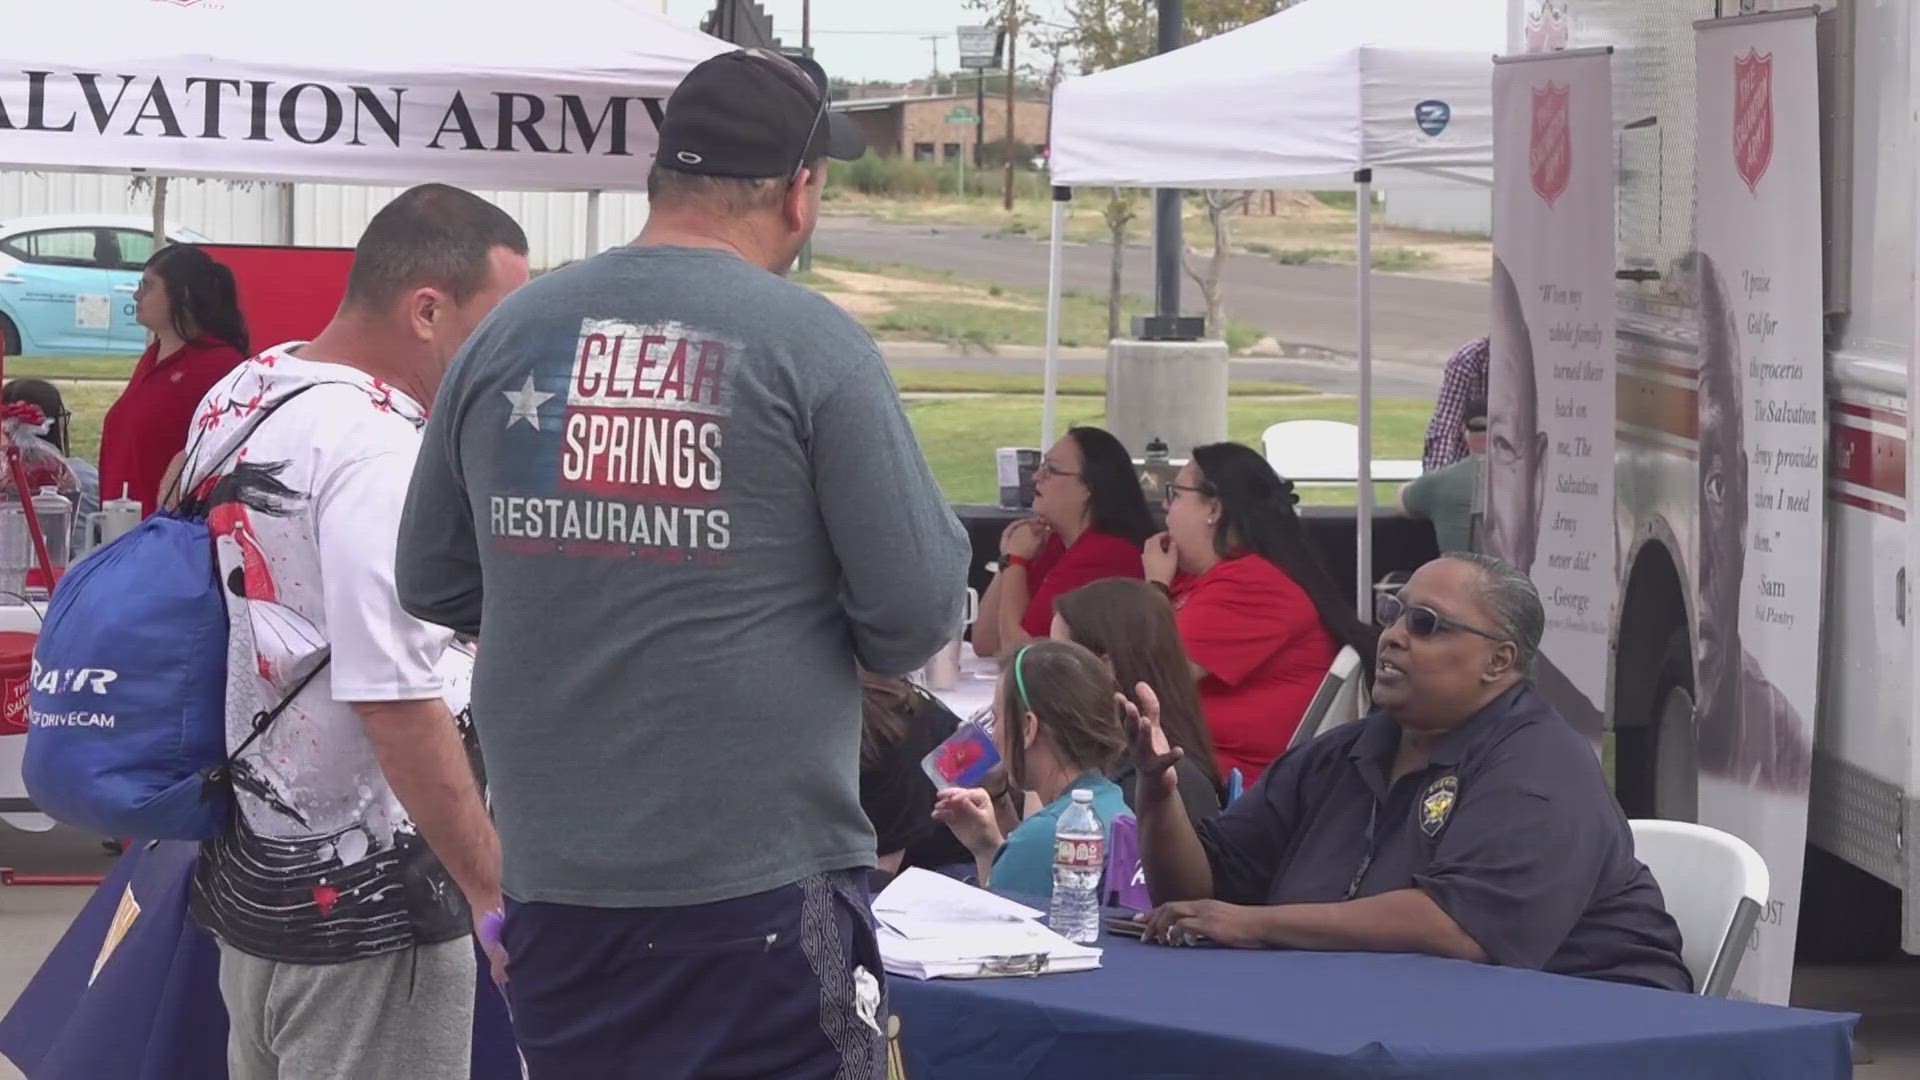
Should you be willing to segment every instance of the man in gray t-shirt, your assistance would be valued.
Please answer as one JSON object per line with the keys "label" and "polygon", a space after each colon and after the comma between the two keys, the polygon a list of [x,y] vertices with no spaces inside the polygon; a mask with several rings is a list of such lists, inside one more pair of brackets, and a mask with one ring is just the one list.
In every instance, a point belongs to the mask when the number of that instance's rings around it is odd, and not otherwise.
{"label": "man in gray t-shirt", "polygon": [[914,670],[959,630],[970,547],[918,447],[883,359],[867,334],[837,306],[782,278],[819,217],[824,157],[858,157],[861,139],[826,103],[824,75],[767,52],[723,54],[696,67],[666,105],[651,188],[652,217],[637,242],[542,276],[505,302],[456,359],[432,412],[402,527],[397,587],[410,613],[480,637],[472,705],[502,844],[510,1002],[532,1077],[871,1074],[885,1067],[883,977],[862,884],[876,844],[857,797],[860,705],[855,665],[894,675]]}
{"label": "man in gray t-shirt", "polygon": [[1474,551],[1473,520],[1477,496],[1483,482],[1487,431],[1487,411],[1485,398],[1468,399],[1462,410],[1462,433],[1469,455],[1457,462],[1426,473],[1402,488],[1399,497],[1402,510],[1413,516],[1432,520],[1438,546],[1442,554]]}

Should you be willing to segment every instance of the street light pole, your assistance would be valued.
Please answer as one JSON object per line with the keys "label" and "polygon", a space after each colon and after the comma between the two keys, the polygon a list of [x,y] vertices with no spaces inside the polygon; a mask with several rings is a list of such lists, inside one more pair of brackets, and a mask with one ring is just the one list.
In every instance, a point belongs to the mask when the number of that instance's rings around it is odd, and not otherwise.
{"label": "street light pole", "polygon": [[1014,204],[1015,171],[1014,156],[1017,76],[1016,53],[1019,28],[1017,0],[1009,0],[1007,16],[1007,46],[1008,64],[1007,68],[1005,170],[1003,209],[1010,212]]}
{"label": "street light pole", "polygon": [[[811,59],[811,19],[810,14],[811,0],[802,0],[802,52]],[[811,271],[813,260],[810,238],[802,247],[798,259],[798,270],[803,273]],[[827,88],[824,86],[819,89],[822,94],[827,94]]]}
{"label": "street light pole", "polygon": [[[1181,211],[1183,194],[1178,190],[1163,189],[1155,191],[1155,313],[1163,319],[1177,318],[1180,313],[1181,266],[1183,246]],[[1164,54],[1179,48],[1183,42],[1184,0],[1158,0],[1157,52]]]}

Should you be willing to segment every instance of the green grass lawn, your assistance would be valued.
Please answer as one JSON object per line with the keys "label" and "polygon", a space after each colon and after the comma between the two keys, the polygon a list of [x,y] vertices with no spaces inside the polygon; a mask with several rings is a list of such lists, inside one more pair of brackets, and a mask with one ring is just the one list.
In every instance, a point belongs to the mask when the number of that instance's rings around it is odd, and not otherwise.
{"label": "green grass lawn", "polygon": [[10,357],[4,359],[5,378],[34,378],[52,380],[81,380],[102,379],[123,383],[131,374],[138,361],[138,356],[32,357]]}
{"label": "green grass lawn", "polygon": [[[943,299],[901,300],[891,310],[862,319],[874,337],[942,342],[986,351],[1004,345],[1042,346],[1045,342],[1045,290],[980,282],[932,270],[894,265],[878,265],[854,259],[818,255],[815,266],[959,287],[983,292],[993,299],[1019,302],[1020,308]],[[1062,290],[1060,342],[1064,347],[1104,347],[1108,341],[1106,296],[1070,289]],[[1253,346],[1265,334],[1253,325],[1229,318],[1226,338],[1231,349],[1237,352]],[[1123,304],[1121,334],[1129,333],[1133,316],[1150,313],[1152,304],[1130,297]],[[832,281],[816,273],[795,274],[793,279],[814,289],[831,289]]]}
{"label": "green grass lawn", "polygon": [[[1021,395],[1040,395],[1043,391],[1043,379],[1039,376],[934,369],[898,368],[892,372],[898,389],[904,393],[921,393]],[[1233,397],[1286,397],[1313,394],[1308,389],[1287,384],[1250,381],[1234,381],[1229,384],[1229,395]],[[1102,397],[1106,390],[1106,379],[1096,376],[1070,376],[1060,378],[1058,390],[1061,396]]]}
{"label": "green grass lawn", "polygon": [[[1035,446],[1039,436],[1041,401],[1028,395],[908,401],[907,411],[927,459],[949,500],[961,503],[991,503],[999,499],[994,454],[999,446]],[[1355,420],[1355,403],[1352,398],[1319,397],[1297,401],[1235,400],[1228,403],[1229,438],[1257,448],[1263,431],[1274,422],[1298,419]],[[1418,458],[1431,403],[1410,399],[1376,400],[1374,452],[1384,458]],[[1104,423],[1104,403],[1097,398],[1065,398],[1058,404],[1058,431],[1076,425]],[[1352,488],[1300,488],[1303,503],[1321,505],[1351,505],[1355,498]],[[1393,501],[1395,485],[1378,484],[1375,497],[1384,505]]]}
{"label": "green grass lawn", "polygon": [[[907,401],[906,409],[923,449],[948,498],[956,502],[992,502],[998,499],[994,452],[1001,446],[1033,446],[1038,441],[1041,412],[1039,377],[903,368],[894,374],[902,392],[980,395]],[[72,415],[73,453],[97,461],[101,423],[123,385],[114,372],[132,367],[133,359],[90,357],[85,358],[7,359],[6,376],[48,378],[57,383]],[[1349,397],[1315,396],[1282,384],[1236,383],[1230,388],[1229,437],[1257,449],[1263,430],[1274,422],[1296,419],[1355,420],[1355,401]],[[1375,402],[1375,454],[1391,458],[1418,458],[1431,404],[1415,399],[1382,399]],[[1089,377],[1063,379],[1057,428],[1104,422],[1104,379]],[[1300,491],[1304,503],[1322,505],[1351,505],[1353,489],[1307,487]],[[1377,497],[1385,505],[1394,500],[1394,484],[1376,485]]]}

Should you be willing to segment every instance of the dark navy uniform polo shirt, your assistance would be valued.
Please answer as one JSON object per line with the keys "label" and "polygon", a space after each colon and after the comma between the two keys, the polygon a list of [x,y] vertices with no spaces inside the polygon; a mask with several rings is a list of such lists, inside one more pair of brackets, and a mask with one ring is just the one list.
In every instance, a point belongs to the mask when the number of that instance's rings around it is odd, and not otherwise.
{"label": "dark navy uniform polo shirt", "polygon": [[1258,786],[1198,830],[1215,878],[1215,898],[1244,905],[1338,902],[1410,888],[1424,890],[1497,964],[1690,992],[1692,979],[1680,960],[1680,935],[1649,872],[1634,856],[1632,835],[1591,748],[1534,689],[1521,683],[1435,746],[1425,767],[1390,783],[1401,728],[1383,711],[1340,728],[1277,760]]}

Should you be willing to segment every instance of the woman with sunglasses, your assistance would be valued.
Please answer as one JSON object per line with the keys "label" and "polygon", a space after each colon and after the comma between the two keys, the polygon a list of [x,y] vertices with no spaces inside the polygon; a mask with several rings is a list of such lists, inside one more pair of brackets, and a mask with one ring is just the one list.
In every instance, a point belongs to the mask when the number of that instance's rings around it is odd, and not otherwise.
{"label": "woman with sunglasses", "polygon": [[1284,750],[1342,645],[1356,648],[1371,671],[1377,636],[1338,595],[1332,580],[1308,546],[1295,509],[1299,497],[1258,452],[1237,443],[1200,446],[1167,491],[1167,532],[1150,539],[1143,554],[1148,580],[1168,590],[1193,670],[1222,777],[1238,771],[1249,787]]}
{"label": "woman with sunglasses", "polygon": [[1116,683],[1097,657],[1078,645],[1048,640],[1021,646],[1003,667],[996,690],[994,739],[1014,788],[1033,792],[1044,805],[1009,832],[1004,832],[992,798],[985,790],[950,788],[938,793],[934,813],[975,857],[979,884],[1032,899],[1051,895],[1055,830],[1076,789],[1092,791],[1094,810],[1105,826],[1131,811],[1119,787],[1105,775],[1129,745],[1116,711]]}
{"label": "woman with sunglasses", "polygon": [[1143,577],[1140,546],[1155,529],[1130,456],[1116,437],[1099,428],[1077,427],[1069,430],[1045,455],[1034,477],[1034,517],[1008,526],[1001,539],[1000,571],[982,598],[972,637],[977,656],[998,656],[1014,646],[1049,635],[1057,598],[1086,584],[1109,577]]}
{"label": "woman with sunglasses", "polygon": [[1174,785],[1178,751],[1163,750],[1153,701],[1123,706],[1132,725],[1131,755],[1139,770],[1137,832],[1147,884],[1159,908],[1146,920],[1146,941],[1176,945],[1420,954],[1687,992],[1692,982],[1680,956],[1681,936],[1650,873],[1635,857],[1632,833],[1590,745],[1528,681],[1546,619],[1538,592],[1523,572],[1490,556],[1455,553],[1429,563],[1414,574],[1401,595],[1384,601],[1373,712],[1279,759],[1260,784],[1211,821],[1190,823]]}

